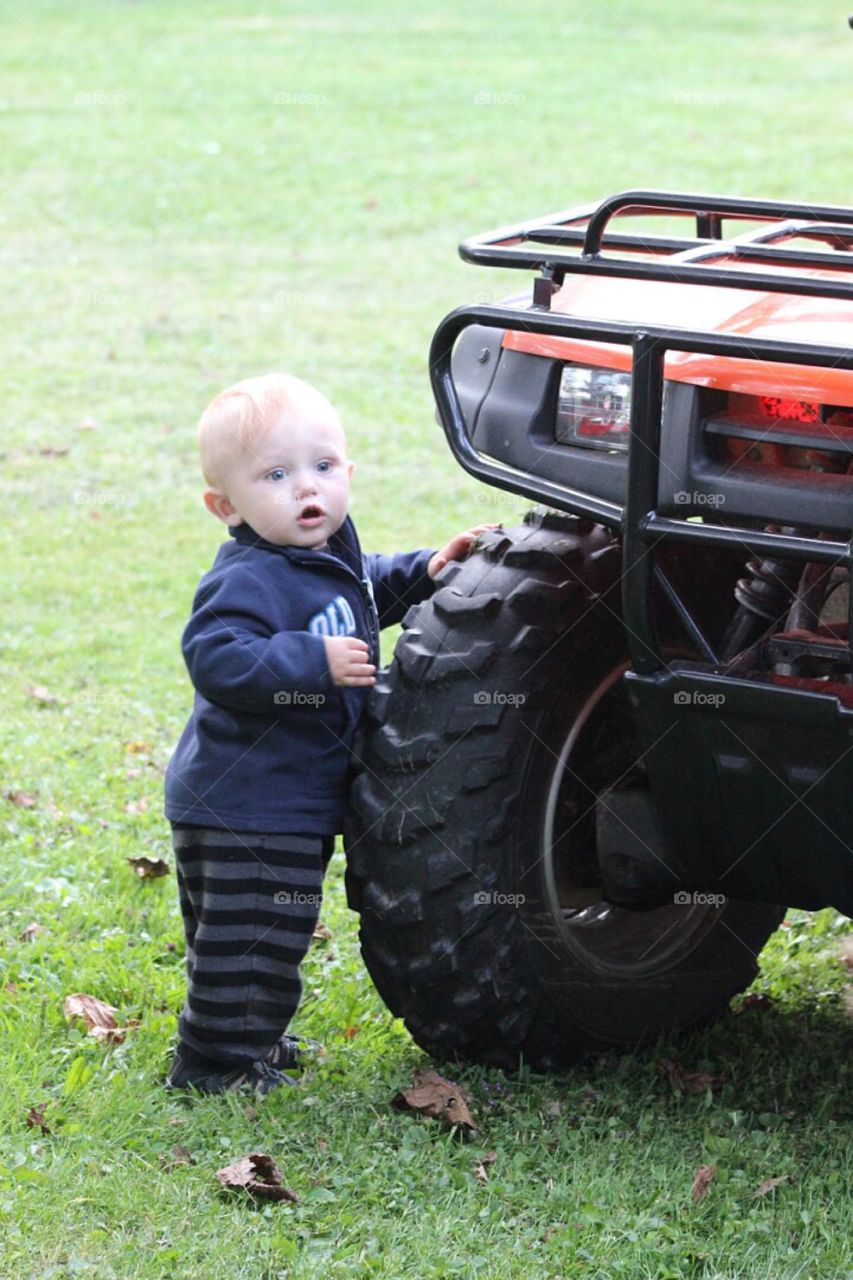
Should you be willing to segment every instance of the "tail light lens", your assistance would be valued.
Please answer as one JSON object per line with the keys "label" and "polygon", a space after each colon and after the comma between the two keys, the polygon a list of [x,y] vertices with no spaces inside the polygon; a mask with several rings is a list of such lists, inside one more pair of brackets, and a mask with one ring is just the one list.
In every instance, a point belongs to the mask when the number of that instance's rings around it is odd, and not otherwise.
{"label": "tail light lens", "polygon": [[562,370],[558,400],[555,438],[559,443],[607,451],[627,452],[629,440],[631,374],[591,366],[567,365]]}
{"label": "tail light lens", "polygon": [[719,457],[727,457],[741,463],[839,473],[849,470],[853,459],[853,409],[768,395],[728,393],[723,404],[704,420],[705,436],[717,440],[715,451]]}

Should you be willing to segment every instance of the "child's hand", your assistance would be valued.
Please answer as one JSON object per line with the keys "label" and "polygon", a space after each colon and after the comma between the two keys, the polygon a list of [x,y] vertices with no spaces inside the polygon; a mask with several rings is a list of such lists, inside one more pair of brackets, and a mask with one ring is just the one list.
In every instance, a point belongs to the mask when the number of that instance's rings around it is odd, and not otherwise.
{"label": "child's hand", "polygon": [[474,542],[479,535],[488,529],[500,528],[500,524],[488,523],[478,525],[455,536],[440,550],[435,553],[429,561],[427,571],[430,577],[434,579],[443,567],[452,560],[464,560],[470,553]]}
{"label": "child's hand", "polygon": [[329,670],[335,685],[342,686],[368,686],[374,684],[376,667],[369,662],[369,647],[365,641],[352,636],[323,636]]}

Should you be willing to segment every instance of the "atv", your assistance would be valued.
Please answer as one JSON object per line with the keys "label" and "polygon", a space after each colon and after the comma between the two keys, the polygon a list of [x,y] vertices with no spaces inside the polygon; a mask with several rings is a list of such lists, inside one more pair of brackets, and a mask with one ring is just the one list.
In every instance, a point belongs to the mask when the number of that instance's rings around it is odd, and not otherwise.
{"label": "atv", "polygon": [[356,753],[359,762],[346,834],[348,902],[359,913],[363,957],[383,999],[425,1050],[438,1057],[553,1071],[588,1052],[630,1046],[715,1019],[755,976],[760,951],[789,906],[853,913],[853,685],[849,575],[853,523],[853,209],[701,195],[632,191],[468,239],[459,249],[468,262],[535,272],[532,296],[454,310],[438,327],[430,354],[432,384],[448,445],[463,468],[482,482],[538,502],[521,527],[487,531],[468,560],[445,567],[431,599],[408,612],[391,666],[379,674]]}

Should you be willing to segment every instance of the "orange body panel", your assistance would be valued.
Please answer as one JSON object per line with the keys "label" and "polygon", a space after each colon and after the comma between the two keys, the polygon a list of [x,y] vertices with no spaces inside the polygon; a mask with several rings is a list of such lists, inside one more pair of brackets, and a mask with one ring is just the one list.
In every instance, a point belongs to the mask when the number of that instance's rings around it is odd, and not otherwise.
{"label": "orange body panel", "polygon": [[[673,380],[752,395],[773,394],[838,406],[853,406],[853,371],[750,360],[747,347],[750,337],[812,343],[849,348],[853,343],[853,303],[839,300],[630,279],[570,276],[552,301],[552,312],[588,319],[602,319],[665,327],[680,327],[707,332],[743,336],[745,358],[725,358],[673,351],[666,357],[666,377]],[[503,347],[527,353],[623,370],[631,369],[630,347],[507,331]],[[833,278],[836,273],[813,271],[813,276]]]}

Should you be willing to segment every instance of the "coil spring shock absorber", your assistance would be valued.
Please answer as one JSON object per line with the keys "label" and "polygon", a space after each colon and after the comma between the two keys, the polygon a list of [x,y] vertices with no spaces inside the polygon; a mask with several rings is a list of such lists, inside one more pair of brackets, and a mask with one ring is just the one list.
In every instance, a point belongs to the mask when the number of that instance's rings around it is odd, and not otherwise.
{"label": "coil spring shock absorber", "polygon": [[[798,563],[769,557],[764,559],[750,559],[745,567],[747,576],[738,581],[734,593],[739,606],[723,637],[721,651],[722,661],[730,661],[739,653],[753,644],[786,616],[796,595],[803,567]],[[767,531],[776,532],[778,527],[769,526]],[[784,532],[794,532],[785,528]]]}

